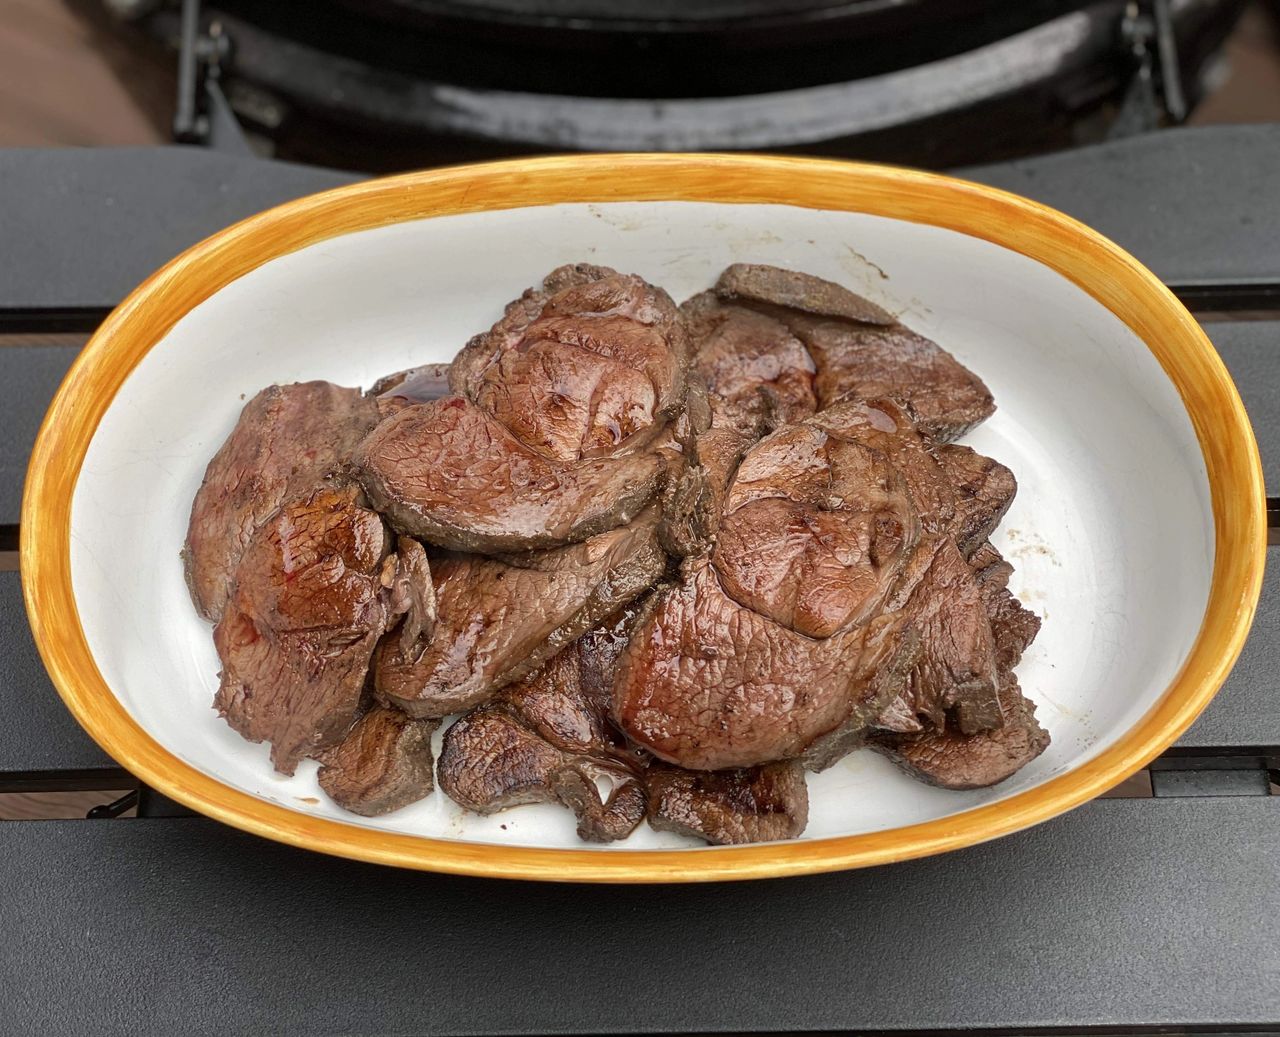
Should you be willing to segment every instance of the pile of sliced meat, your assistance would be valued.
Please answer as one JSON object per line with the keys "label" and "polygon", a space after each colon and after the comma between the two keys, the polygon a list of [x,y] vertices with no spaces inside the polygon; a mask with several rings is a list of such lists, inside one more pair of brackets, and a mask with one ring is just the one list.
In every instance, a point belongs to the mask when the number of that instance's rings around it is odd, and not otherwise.
{"label": "pile of sliced meat", "polygon": [[[222,667],[214,708],[248,740],[268,743],[275,769],[290,775],[304,758],[319,762],[319,784],[340,807],[369,816],[397,810],[440,789],[463,807],[483,814],[540,801],[572,810],[583,840],[615,841],[642,823],[719,844],[784,839],[803,833],[809,810],[805,775],[864,747],[881,752],[918,779],[950,789],[981,788],[1007,779],[1049,744],[1013,672],[1040,623],[1007,589],[1012,568],[988,541],[1017,491],[1010,470],[954,441],[995,410],[984,383],[940,347],[842,286],[781,268],[738,264],[681,307],[641,277],[583,264],[556,269],[462,348],[454,361],[387,375],[367,392],[320,382],[270,387],[251,400],[209,467],[194,503],[183,558],[195,608],[211,622]],[[431,743],[446,723],[438,765]]]}

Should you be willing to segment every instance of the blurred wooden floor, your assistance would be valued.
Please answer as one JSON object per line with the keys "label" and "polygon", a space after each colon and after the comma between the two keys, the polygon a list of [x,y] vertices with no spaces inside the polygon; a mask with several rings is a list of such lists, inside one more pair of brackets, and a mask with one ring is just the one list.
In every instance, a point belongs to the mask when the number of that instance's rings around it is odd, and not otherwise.
{"label": "blurred wooden floor", "polygon": [[156,52],[140,52],[122,42],[100,4],[88,0],[0,0],[0,146],[51,146],[142,145],[168,142],[175,88],[172,58]]}

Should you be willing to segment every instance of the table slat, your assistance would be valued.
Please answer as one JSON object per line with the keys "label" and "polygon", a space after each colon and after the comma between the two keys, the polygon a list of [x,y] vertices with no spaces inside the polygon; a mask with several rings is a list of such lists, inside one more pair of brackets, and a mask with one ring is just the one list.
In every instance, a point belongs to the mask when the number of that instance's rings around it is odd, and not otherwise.
{"label": "table slat", "polygon": [[0,310],[110,308],[165,261],[203,238],[243,218],[285,201],[360,178],[332,170],[232,156],[195,147],[0,150]]}
{"label": "table slat", "polygon": [[78,352],[78,347],[56,346],[0,346],[0,525],[17,525],[20,520],[21,500],[27,465],[39,426],[57,388]]}
{"label": "table slat", "polygon": [[1280,948],[1271,911],[1280,881],[1280,797],[1099,801],[1037,829],[957,854],[874,870],[775,882],[695,887],[539,886],[441,877],[354,864],[261,841],[201,819],[0,824],[0,980],[7,992],[5,1018],[13,1033],[70,1035],[206,1033],[361,1034],[751,1032],[1007,1029],[1149,1026],[1269,1028],[1280,1024]]}
{"label": "table slat", "polygon": [[51,684],[34,644],[23,606],[19,575],[15,572],[0,572],[0,715],[6,719],[0,726],[0,782],[6,777],[35,775],[41,772],[115,769],[116,765],[84,732],[65,707]]}
{"label": "table slat", "polygon": [[[0,151],[0,241],[21,243],[1,256],[0,309],[111,307],[155,268],[192,243],[238,219],[285,200],[357,179],[354,174],[223,155],[193,148],[27,150]],[[1174,130],[1016,162],[960,170],[961,175],[1025,194],[1060,208],[1090,224],[1128,248],[1168,281],[1280,282],[1280,255],[1273,246],[1280,234],[1280,182],[1255,171],[1280,167],[1280,126],[1225,126]],[[1207,172],[1212,171],[1212,191],[1206,191]]]}
{"label": "table slat", "polygon": [[1173,129],[1024,160],[958,170],[960,175],[1031,197],[1066,212],[1113,239],[1168,282],[1280,283],[1280,179],[1263,171],[1280,168],[1280,124]]}
{"label": "table slat", "polygon": [[1193,725],[1176,743],[1177,748],[1207,752],[1227,748],[1226,756],[1256,749],[1267,755],[1280,754],[1280,559],[1276,555],[1278,548],[1272,548],[1254,625],[1239,659],[1221,690]]}

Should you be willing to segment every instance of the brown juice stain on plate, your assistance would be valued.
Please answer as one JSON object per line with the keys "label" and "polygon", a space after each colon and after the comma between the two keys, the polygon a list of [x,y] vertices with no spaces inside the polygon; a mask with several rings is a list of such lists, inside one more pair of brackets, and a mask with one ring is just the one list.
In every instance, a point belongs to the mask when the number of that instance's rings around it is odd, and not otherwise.
{"label": "brown juice stain on plate", "polygon": [[632,217],[619,216],[596,205],[588,205],[587,210],[594,217],[601,220],[616,229],[623,232],[641,230],[645,225],[645,221]]}
{"label": "brown juice stain on plate", "polygon": [[319,798],[311,796],[300,796],[295,798],[300,802],[313,805],[320,803]]}
{"label": "brown juice stain on plate", "polygon": [[1027,534],[1019,528],[1014,527],[1004,531],[1005,540],[1010,543],[1005,555],[1012,559],[1024,560],[1033,555],[1046,558],[1056,567],[1061,568],[1062,564],[1052,546],[1042,540],[1034,533]]}

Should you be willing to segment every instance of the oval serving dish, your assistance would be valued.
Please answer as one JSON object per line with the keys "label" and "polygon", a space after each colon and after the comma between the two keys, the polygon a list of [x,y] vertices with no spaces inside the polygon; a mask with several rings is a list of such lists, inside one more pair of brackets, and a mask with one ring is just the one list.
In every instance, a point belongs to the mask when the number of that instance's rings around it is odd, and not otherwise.
{"label": "oval serving dish", "polygon": [[[1244,642],[1259,592],[1265,549],[1265,503],[1256,444],[1235,387],[1197,323],[1151,273],[1112,243],[1060,213],[1010,194],[946,177],[883,167],[786,157],[640,155],[555,158],[446,169],[368,182],[301,199],[246,220],[191,248],[142,284],[94,334],[54,400],[32,456],[23,511],[21,562],[29,617],[41,654],[66,705],[104,749],[151,787],[220,821],[298,846],[391,865],[521,879],[633,882],[759,878],[880,864],[968,846],[1046,820],[1112,787],[1174,741],[1216,692]],[[265,384],[319,378],[365,387],[386,371],[448,358],[512,298],[560,263],[585,260],[639,273],[681,299],[708,286],[730,261],[783,264],[839,282],[885,306],[954,354],[991,386],[999,411],[965,441],[1011,466],[1021,489],[994,542],[1018,568],[1012,588],[1045,622],[1018,675],[1054,740],[1048,752],[999,787],[962,793],[924,787],[865,751],[810,779],[811,821],[803,839],[711,849],[645,828],[608,849],[578,843],[568,811],[533,805],[486,818],[461,812],[441,794],[377,820],[345,814],[318,793],[313,763],[287,779],[271,771],[265,746],[243,742],[210,709],[218,665],[207,626],[190,607],[178,555],[194,490],[246,399]]]}

